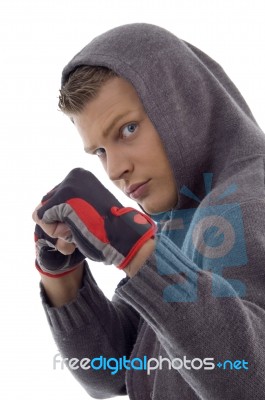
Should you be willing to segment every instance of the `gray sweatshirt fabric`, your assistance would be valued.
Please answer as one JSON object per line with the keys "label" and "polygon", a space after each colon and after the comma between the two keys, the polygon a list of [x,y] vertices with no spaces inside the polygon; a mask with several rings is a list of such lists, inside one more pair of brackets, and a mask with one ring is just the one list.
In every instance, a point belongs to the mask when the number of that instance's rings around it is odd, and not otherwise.
{"label": "gray sweatshirt fabric", "polygon": [[[179,201],[175,209],[165,213],[151,216],[157,221],[158,229],[155,252],[133,278],[124,280],[119,284],[111,301],[104,296],[87,267],[84,276],[83,285],[74,301],[59,308],[51,307],[42,287],[43,304],[54,338],[63,357],[82,359],[87,357],[91,360],[99,357],[134,360],[134,368],[122,368],[113,375],[109,369],[77,369],[71,371],[90,396],[101,399],[126,394],[133,400],[160,400],[177,399],[184,400],[265,399],[265,216],[264,171],[265,137],[240,93],[219,65],[204,53],[162,28],[147,24],[130,24],[118,27],[97,37],[70,61],[63,71],[62,84],[66,81],[70,73],[80,65],[99,65],[108,67],[132,83],[144,105],[146,111],[162,139],[173,170],[179,192]],[[163,360],[162,366],[147,372],[141,363],[145,359]]]}

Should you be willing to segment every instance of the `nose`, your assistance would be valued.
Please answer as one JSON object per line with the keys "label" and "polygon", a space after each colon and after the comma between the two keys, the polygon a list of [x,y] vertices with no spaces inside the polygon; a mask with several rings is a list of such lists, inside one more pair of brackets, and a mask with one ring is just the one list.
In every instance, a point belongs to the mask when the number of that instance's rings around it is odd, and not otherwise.
{"label": "nose", "polygon": [[120,151],[108,151],[107,154],[106,171],[110,180],[114,181],[119,180],[128,176],[132,170],[132,164],[129,156]]}

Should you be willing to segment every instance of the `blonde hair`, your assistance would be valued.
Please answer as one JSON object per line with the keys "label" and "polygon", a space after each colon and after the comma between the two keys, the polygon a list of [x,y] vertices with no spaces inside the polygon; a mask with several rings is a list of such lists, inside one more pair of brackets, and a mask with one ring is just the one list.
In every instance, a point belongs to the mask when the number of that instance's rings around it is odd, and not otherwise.
{"label": "blonde hair", "polygon": [[61,111],[68,115],[75,114],[81,112],[89,100],[95,98],[103,84],[110,79],[118,76],[116,73],[108,68],[99,66],[81,66],[76,69],[69,77],[69,78],[60,91],[59,100],[58,106]]}

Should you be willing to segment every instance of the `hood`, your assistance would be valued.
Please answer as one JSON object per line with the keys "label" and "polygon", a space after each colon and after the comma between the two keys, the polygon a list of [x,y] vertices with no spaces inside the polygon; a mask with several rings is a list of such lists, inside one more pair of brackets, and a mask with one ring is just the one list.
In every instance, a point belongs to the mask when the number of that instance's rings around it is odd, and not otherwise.
{"label": "hood", "polygon": [[[62,86],[66,82],[70,74],[79,66],[86,65],[108,67],[130,82],[136,90],[151,121],[160,135],[173,170],[178,189],[186,187],[202,200],[205,195],[205,187],[202,175],[206,173],[213,176],[212,186],[223,181],[231,172],[231,165],[238,161],[257,154],[265,154],[264,134],[257,124],[248,106],[238,90],[218,64],[208,56],[192,45],[182,40],[163,28],[145,23],[137,23],[120,26],[108,31],[95,38],[74,57],[62,71]],[[198,205],[192,196],[182,195],[181,191],[176,209],[193,207]]]}

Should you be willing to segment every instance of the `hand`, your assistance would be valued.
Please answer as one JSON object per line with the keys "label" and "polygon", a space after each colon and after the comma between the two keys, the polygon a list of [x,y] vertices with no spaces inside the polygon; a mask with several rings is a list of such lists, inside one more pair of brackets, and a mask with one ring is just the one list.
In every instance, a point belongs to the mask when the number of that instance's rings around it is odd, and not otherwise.
{"label": "hand", "polygon": [[[62,239],[52,238],[42,229],[40,225],[36,224],[35,229],[36,260],[36,268],[43,274],[50,277],[61,277],[71,272],[76,269],[85,258],[76,247],[73,243],[66,242]],[[60,252],[57,246],[60,245]],[[60,244],[57,242],[60,241]]]}
{"label": "hand", "polygon": [[118,201],[98,180],[93,174],[83,169],[78,168],[71,171],[64,180],[45,196],[42,201],[42,205],[37,211],[37,216],[42,223],[49,224],[53,227],[60,222],[66,224],[69,229],[69,236],[64,240],[74,243],[80,252],[85,256],[95,261],[101,261],[106,264],[113,264],[123,270],[133,258],[146,241],[155,235],[156,228],[154,222],[146,215],[132,208],[124,208]]}

